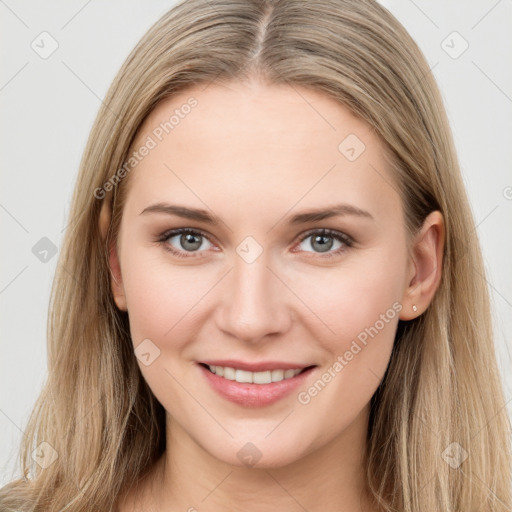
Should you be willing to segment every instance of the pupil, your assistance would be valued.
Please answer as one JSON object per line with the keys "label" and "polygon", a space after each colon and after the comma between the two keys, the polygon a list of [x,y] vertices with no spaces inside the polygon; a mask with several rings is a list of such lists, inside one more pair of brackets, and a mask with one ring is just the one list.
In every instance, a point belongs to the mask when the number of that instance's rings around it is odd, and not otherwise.
{"label": "pupil", "polygon": [[[329,251],[332,247],[332,237],[331,237],[327,235],[318,235],[314,237],[313,245],[313,247],[315,243],[320,242],[320,244],[318,247],[314,247],[315,249],[318,248],[320,252],[324,252]],[[325,241],[328,240],[328,242]],[[330,239],[330,244],[329,242]]]}

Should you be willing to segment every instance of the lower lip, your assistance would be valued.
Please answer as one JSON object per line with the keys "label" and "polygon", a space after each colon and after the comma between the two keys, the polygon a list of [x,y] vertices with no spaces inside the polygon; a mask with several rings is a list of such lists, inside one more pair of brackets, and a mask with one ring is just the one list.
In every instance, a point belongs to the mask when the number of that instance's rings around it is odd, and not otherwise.
{"label": "lower lip", "polygon": [[200,364],[199,366],[205,377],[213,389],[223,397],[239,405],[247,407],[262,407],[270,405],[289,395],[301,385],[315,368],[310,368],[292,378],[266,384],[240,383],[236,381],[223,378],[213,373]]}

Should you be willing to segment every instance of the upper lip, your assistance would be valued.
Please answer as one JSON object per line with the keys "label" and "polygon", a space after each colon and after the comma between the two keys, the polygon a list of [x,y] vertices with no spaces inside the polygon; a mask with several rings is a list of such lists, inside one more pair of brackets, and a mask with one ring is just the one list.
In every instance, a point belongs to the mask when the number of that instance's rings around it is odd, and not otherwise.
{"label": "upper lip", "polygon": [[242,370],[254,372],[282,369],[282,370],[293,369],[302,369],[315,365],[280,361],[247,362],[225,359],[227,360],[212,360],[200,361],[200,363],[213,366],[229,367]]}

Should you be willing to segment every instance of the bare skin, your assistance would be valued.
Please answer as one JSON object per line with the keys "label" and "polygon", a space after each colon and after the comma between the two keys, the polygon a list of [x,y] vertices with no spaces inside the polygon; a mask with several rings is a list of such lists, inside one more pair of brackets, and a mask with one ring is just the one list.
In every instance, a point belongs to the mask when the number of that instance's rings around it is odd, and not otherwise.
{"label": "bare skin", "polygon": [[[134,349],[147,338],[161,352],[148,366],[137,360],[144,378],[167,412],[167,449],[145,482],[120,500],[119,511],[303,511],[373,512],[364,474],[364,454],[370,401],[387,368],[399,319],[407,321],[425,312],[440,282],[444,228],[440,212],[430,213],[408,252],[402,204],[379,140],[368,126],[331,98],[308,89],[270,86],[255,81],[250,84],[233,83],[194,87],[158,105],[141,128],[134,147],[138,147],[192,95],[198,103],[133,169],[118,242],[111,252],[112,290],[118,308],[128,312]],[[270,405],[252,408],[231,402],[210,388],[199,361],[230,358],[246,362],[283,361],[315,366],[300,389]],[[141,212],[157,202],[202,209],[220,219],[217,225],[159,212]],[[291,224],[288,219],[296,214],[341,204],[350,205],[368,213],[360,216],[346,210],[343,215]],[[164,232],[181,227],[195,230],[194,249],[176,233],[158,242]],[[248,442],[257,448],[256,465],[247,465],[239,456]],[[352,151],[339,143],[354,133],[366,148]],[[321,228],[348,235],[350,244],[327,234],[321,245]],[[330,370],[331,378],[318,392],[307,391]],[[262,252],[249,264],[238,248]],[[363,345],[361,333],[373,326],[374,330]],[[342,370],[332,369],[339,356],[343,358]],[[109,216],[103,211],[101,226],[104,233]]]}

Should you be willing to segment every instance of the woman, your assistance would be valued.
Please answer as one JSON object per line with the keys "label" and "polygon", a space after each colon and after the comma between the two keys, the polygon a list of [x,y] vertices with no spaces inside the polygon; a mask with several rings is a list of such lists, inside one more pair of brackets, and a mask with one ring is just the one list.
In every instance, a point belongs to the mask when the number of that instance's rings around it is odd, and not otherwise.
{"label": "woman", "polygon": [[421,53],[399,22],[373,1],[190,1],[180,3],[159,20],[132,51],[110,89],[90,135],[73,197],[70,226],[63,244],[52,294],[49,336],[49,378],[29,423],[22,453],[23,478],[0,490],[1,510],[90,511],[174,510],[502,511],[511,509],[509,425],[494,354],[488,298],[480,250],[440,94]]}

